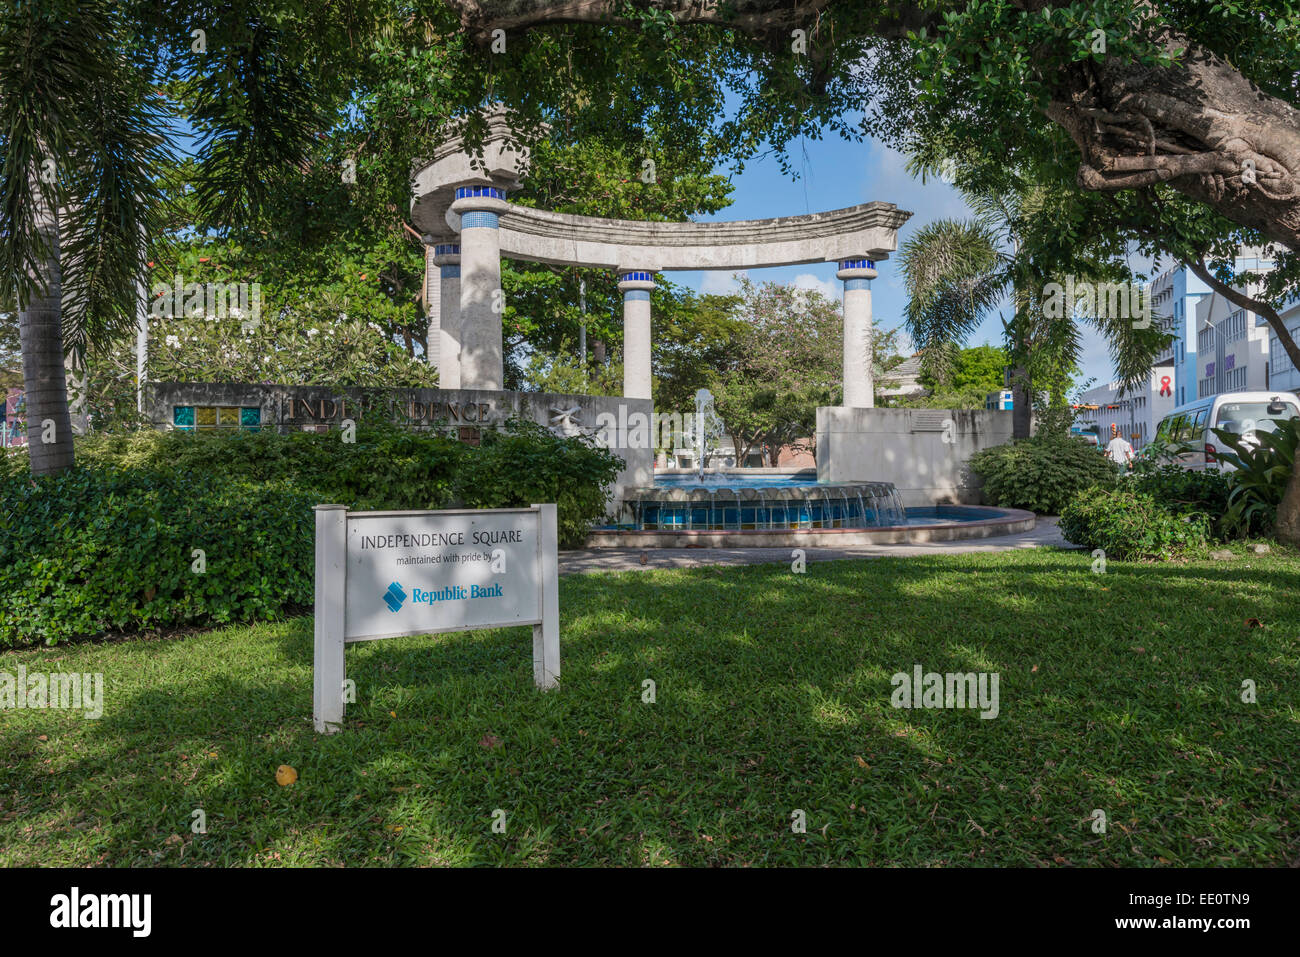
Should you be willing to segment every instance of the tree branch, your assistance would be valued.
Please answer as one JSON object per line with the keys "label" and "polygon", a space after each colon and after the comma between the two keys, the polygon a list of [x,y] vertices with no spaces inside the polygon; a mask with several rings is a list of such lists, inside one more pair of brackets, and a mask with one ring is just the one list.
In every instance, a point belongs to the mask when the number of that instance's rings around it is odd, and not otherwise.
{"label": "tree branch", "polygon": [[[622,15],[629,5],[625,0],[444,0],[460,16],[462,27],[481,43],[490,42],[492,30],[524,30],[557,23],[597,23],[619,26],[638,25],[641,21]],[[755,37],[807,25],[833,4],[833,0],[732,0],[724,4],[718,0],[640,0],[633,7],[645,11],[658,10],[670,13],[679,24],[721,24]],[[933,26],[940,22],[938,14],[905,3],[882,13],[888,17],[874,34],[883,38],[901,38],[923,26]]]}
{"label": "tree branch", "polygon": [[[1043,113],[1070,135],[1082,153],[1077,182],[1082,188],[1097,191],[1137,189],[1161,182],[1232,221],[1292,249],[1300,251],[1300,111],[1293,103],[1264,92],[1236,67],[1173,29],[1153,38],[1178,60],[1170,67],[1146,65],[1118,57],[1069,64],[1042,78],[1054,92]],[[486,42],[494,29],[523,30],[548,24],[582,22],[630,26],[641,22],[628,11],[663,11],[680,23],[721,25],[768,40],[793,27],[806,27],[835,8],[831,0],[573,0],[446,0],[469,32]],[[937,9],[905,4],[879,9],[877,20],[852,19],[858,35],[897,39],[925,27],[938,34],[942,29],[943,4]],[[1046,8],[1063,6],[1062,0],[1013,0],[1026,17]],[[1116,135],[1115,129],[1134,126],[1133,134]],[[837,43],[854,39],[850,36],[837,36]]]}

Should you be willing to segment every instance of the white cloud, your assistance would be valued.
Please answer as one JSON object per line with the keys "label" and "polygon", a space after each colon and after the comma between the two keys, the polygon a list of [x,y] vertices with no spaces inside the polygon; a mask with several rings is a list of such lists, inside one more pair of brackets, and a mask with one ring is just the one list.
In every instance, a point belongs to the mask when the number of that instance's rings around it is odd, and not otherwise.
{"label": "white cloud", "polygon": [[971,212],[962,195],[954,186],[946,184],[936,177],[927,177],[923,186],[919,177],[914,177],[906,170],[907,156],[874,140],[869,146],[867,162],[867,193],[870,198],[896,202],[901,208],[911,211],[913,215],[900,231],[900,244],[913,229],[942,218],[964,219],[971,216]]}
{"label": "white cloud", "polygon": [[822,279],[811,273],[802,273],[794,277],[790,284],[793,288],[813,290],[820,293],[826,298],[836,302],[840,297],[841,291],[838,281],[831,279]]}
{"label": "white cloud", "polygon": [[749,276],[747,271],[742,271],[727,273],[720,271],[704,271],[699,290],[703,294],[729,295],[737,292],[739,288],[739,279]]}

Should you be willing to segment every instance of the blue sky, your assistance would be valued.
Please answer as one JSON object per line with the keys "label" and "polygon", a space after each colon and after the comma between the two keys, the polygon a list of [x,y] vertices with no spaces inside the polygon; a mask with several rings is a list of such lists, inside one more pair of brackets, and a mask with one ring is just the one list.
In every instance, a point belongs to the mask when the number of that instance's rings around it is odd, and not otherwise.
{"label": "blue sky", "polygon": [[[841,208],[871,201],[891,202],[914,215],[899,231],[899,246],[919,227],[941,218],[963,218],[971,213],[957,190],[933,178],[924,185],[906,171],[906,157],[872,140],[854,144],[833,136],[820,140],[805,140],[792,146],[793,165],[800,176],[795,180],[783,173],[775,156],[752,160],[740,174],[731,176],[734,188],[732,205],[709,219],[732,220],[804,214]],[[879,278],[872,283],[874,320],[878,327],[889,329],[901,326],[907,298],[894,257],[878,264]],[[756,281],[772,280],[817,289],[838,301],[842,295],[841,283],[835,278],[836,264],[826,263],[750,271],[749,277]],[[1110,381],[1113,369],[1102,340],[1087,326],[1083,333],[1082,379],[1094,378],[1099,385]],[[702,292],[726,292],[736,288],[731,272],[692,272],[669,273],[669,279]],[[985,321],[964,345],[1002,344],[1001,320],[996,314]]]}

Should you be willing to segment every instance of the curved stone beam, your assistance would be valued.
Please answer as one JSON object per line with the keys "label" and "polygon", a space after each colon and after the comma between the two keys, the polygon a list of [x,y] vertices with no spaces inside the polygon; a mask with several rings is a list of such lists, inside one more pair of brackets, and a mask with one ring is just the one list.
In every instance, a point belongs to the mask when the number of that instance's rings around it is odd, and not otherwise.
{"label": "curved stone beam", "polygon": [[[843,260],[858,257],[883,260],[897,248],[897,230],[912,214],[889,203],[873,202],[838,210],[798,216],[724,222],[661,222],[620,220],[562,214],[511,204],[500,214],[500,253],[511,258],[548,263],[617,269],[648,269],[654,271],[748,269]],[[449,208],[445,214],[447,228],[459,233],[459,215]]]}
{"label": "curved stone beam", "polygon": [[[889,203],[873,202],[843,209],[798,216],[726,222],[669,222],[631,221],[571,215],[502,203],[499,210],[500,254],[512,258],[553,264],[629,270],[736,270],[858,259],[885,260],[897,247],[897,230],[912,214]],[[471,157],[455,127],[429,159],[416,161],[413,167],[411,220],[428,245],[455,244],[460,230],[460,215],[453,207],[457,187],[491,186],[510,191],[528,174],[531,150],[514,135],[502,107],[485,110],[486,134],[479,157]]]}
{"label": "curved stone beam", "polygon": [[506,112],[498,106],[484,110],[487,133],[478,155],[470,154],[457,130],[461,121],[452,121],[450,135],[435,149],[431,158],[418,160],[413,164],[411,220],[415,228],[424,235],[426,245],[456,243],[456,231],[449,228],[446,218],[458,186],[493,185],[506,190],[514,190],[530,167],[531,151],[527,144],[518,139],[507,121]]}

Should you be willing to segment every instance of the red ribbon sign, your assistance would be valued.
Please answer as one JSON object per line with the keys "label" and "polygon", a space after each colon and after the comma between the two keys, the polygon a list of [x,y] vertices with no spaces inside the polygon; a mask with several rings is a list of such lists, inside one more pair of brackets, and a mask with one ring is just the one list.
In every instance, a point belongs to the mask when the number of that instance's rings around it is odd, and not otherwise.
{"label": "red ribbon sign", "polygon": [[1171,377],[1167,376],[1161,376],[1159,395],[1162,396],[1170,396],[1172,393],[1171,384]]}

